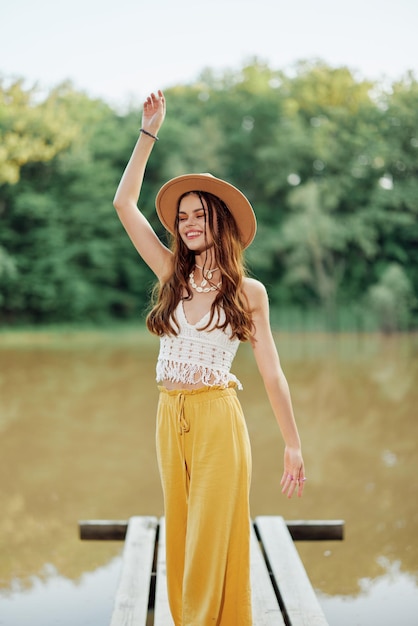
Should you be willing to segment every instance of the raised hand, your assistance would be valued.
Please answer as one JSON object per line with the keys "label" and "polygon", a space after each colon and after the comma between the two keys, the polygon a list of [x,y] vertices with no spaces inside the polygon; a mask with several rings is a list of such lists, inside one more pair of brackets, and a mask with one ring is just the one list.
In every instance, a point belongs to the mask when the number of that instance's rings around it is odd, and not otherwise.
{"label": "raised hand", "polygon": [[150,132],[155,135],[157,134],[165,118],[166,108],[165,99],[161,90],[159,90],[157,96],[153,93],[147,98],[143,105],[142,128]]}

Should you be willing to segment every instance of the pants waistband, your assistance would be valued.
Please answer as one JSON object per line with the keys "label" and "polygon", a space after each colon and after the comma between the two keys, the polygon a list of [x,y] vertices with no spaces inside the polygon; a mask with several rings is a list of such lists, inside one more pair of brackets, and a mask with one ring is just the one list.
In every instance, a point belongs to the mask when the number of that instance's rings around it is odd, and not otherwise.
{"label": "pants waistband", "polygon": [[210,395],[210,399],[225,396],[231,396],[236,395],[236,383],[231,383],[228,387],[214,386],[209,386],[199,387],[195,389],[177,389],[169,390],[162,386],[157,386],[163,398],[165,396],[174,398],[178,396],[188,397],[197,396],[201,396],[203,401],[204,397]]}

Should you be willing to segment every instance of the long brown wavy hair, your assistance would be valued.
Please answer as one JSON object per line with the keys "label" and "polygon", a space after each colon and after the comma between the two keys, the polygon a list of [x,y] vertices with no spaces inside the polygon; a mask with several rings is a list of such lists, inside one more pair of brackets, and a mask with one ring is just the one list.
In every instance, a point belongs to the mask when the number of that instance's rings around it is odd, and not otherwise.
{"label": "long brown wavy hair", "polygon": [[[178,228],[178,212],[181,200],[186,195],[195,194],[199,197],[204,210],[202,198],[208,207],[205,215],[214,244],[215,261],[220,270],[222,283],[211,306],[209,322],[201,330],[205,330],[212,325],[215,315],[217,320],[215,327],[224,330],[230,327],[232,337],[236,337],[241,341],[246,341],[251,338],[253,331],[252,319],[247,300],[242,289],[243,279],[246,273],[243,257],[243,246],[235,219],[221,199],[207,192],[193,191],[181,196],[178,201],[176,222],[171,247],[173,254],[173,270],[171,276],[163,283],[158,282],[153,289],[152,307],[146,319],[146,323],[150,332],[159,336],[170,334],[177,335],[180,328],[174,313],[181,299],[190,300],[193,295],[188,279],[195,266],[195,254],[187,248],[180,236]],[[222,308],[225,314],[223,321],[219,313]],[[217,217],[217,225],[214,229],[214,213]]]}

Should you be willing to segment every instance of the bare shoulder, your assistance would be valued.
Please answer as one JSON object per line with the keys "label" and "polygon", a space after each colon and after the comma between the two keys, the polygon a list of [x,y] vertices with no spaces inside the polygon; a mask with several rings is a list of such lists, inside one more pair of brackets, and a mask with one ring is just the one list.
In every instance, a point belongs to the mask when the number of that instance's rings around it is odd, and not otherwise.
{"label": "bare shoulder", "polygon": [[272,339],[269,318],[269,303],[267,291],[263,283],[257,280],[249,278],[245,278],[243,287],[244,293],[247,299],[253,326],[253,335],[251,341],[253,349],[258,353],[262,350],[266,350],[266,347],[271,347],[271,343]]}
{"label": "bare shoulder", "polygon": [[256,311],[268,305],[268,297],[267,292],[265,286],[261,282],[257,280],[252,278],[246,277],[243,282],[243,290],[252,311]]}

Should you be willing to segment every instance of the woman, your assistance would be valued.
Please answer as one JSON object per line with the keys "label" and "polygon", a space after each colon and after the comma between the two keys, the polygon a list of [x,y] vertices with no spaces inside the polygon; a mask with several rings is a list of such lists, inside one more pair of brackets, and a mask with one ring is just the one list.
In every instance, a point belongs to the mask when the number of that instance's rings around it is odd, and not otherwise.
{"label": "woman", "polygon": [[240,341],[250,341],[273,410],[285,442],[284,471],[281,480],[282,492],[289,497],[303,494],[305,476],[300,441],[293,414],[288,384],[282,371],[270,327],[267,295],[262,283],[244,276],[242,252],[252,242],[256,229],[255,215],[247,198],[231,184],[207,174],[191,174],[168,181],[159,191],[156,201],[158,217],[173,237],[172,251],[163,245],[137,206],[147,162],[165,117],[165,98],[160,91],[149,96],[144,104],[140,135],[115,196],[114,205],[127,232],[139,253],[158,278],[157,299],[147,319],[148,330],[160,337],[160,352],[157,364],[157,376],[160,392],[157,416],[157,455],[163,488],[166,523],[167,576],[170,607],[175,626],[248,626],[252,624],[249,561],[250,520],[249,493],[251,469],[251,453],[245,422],[236,392],[241,386],[230,367]]}

